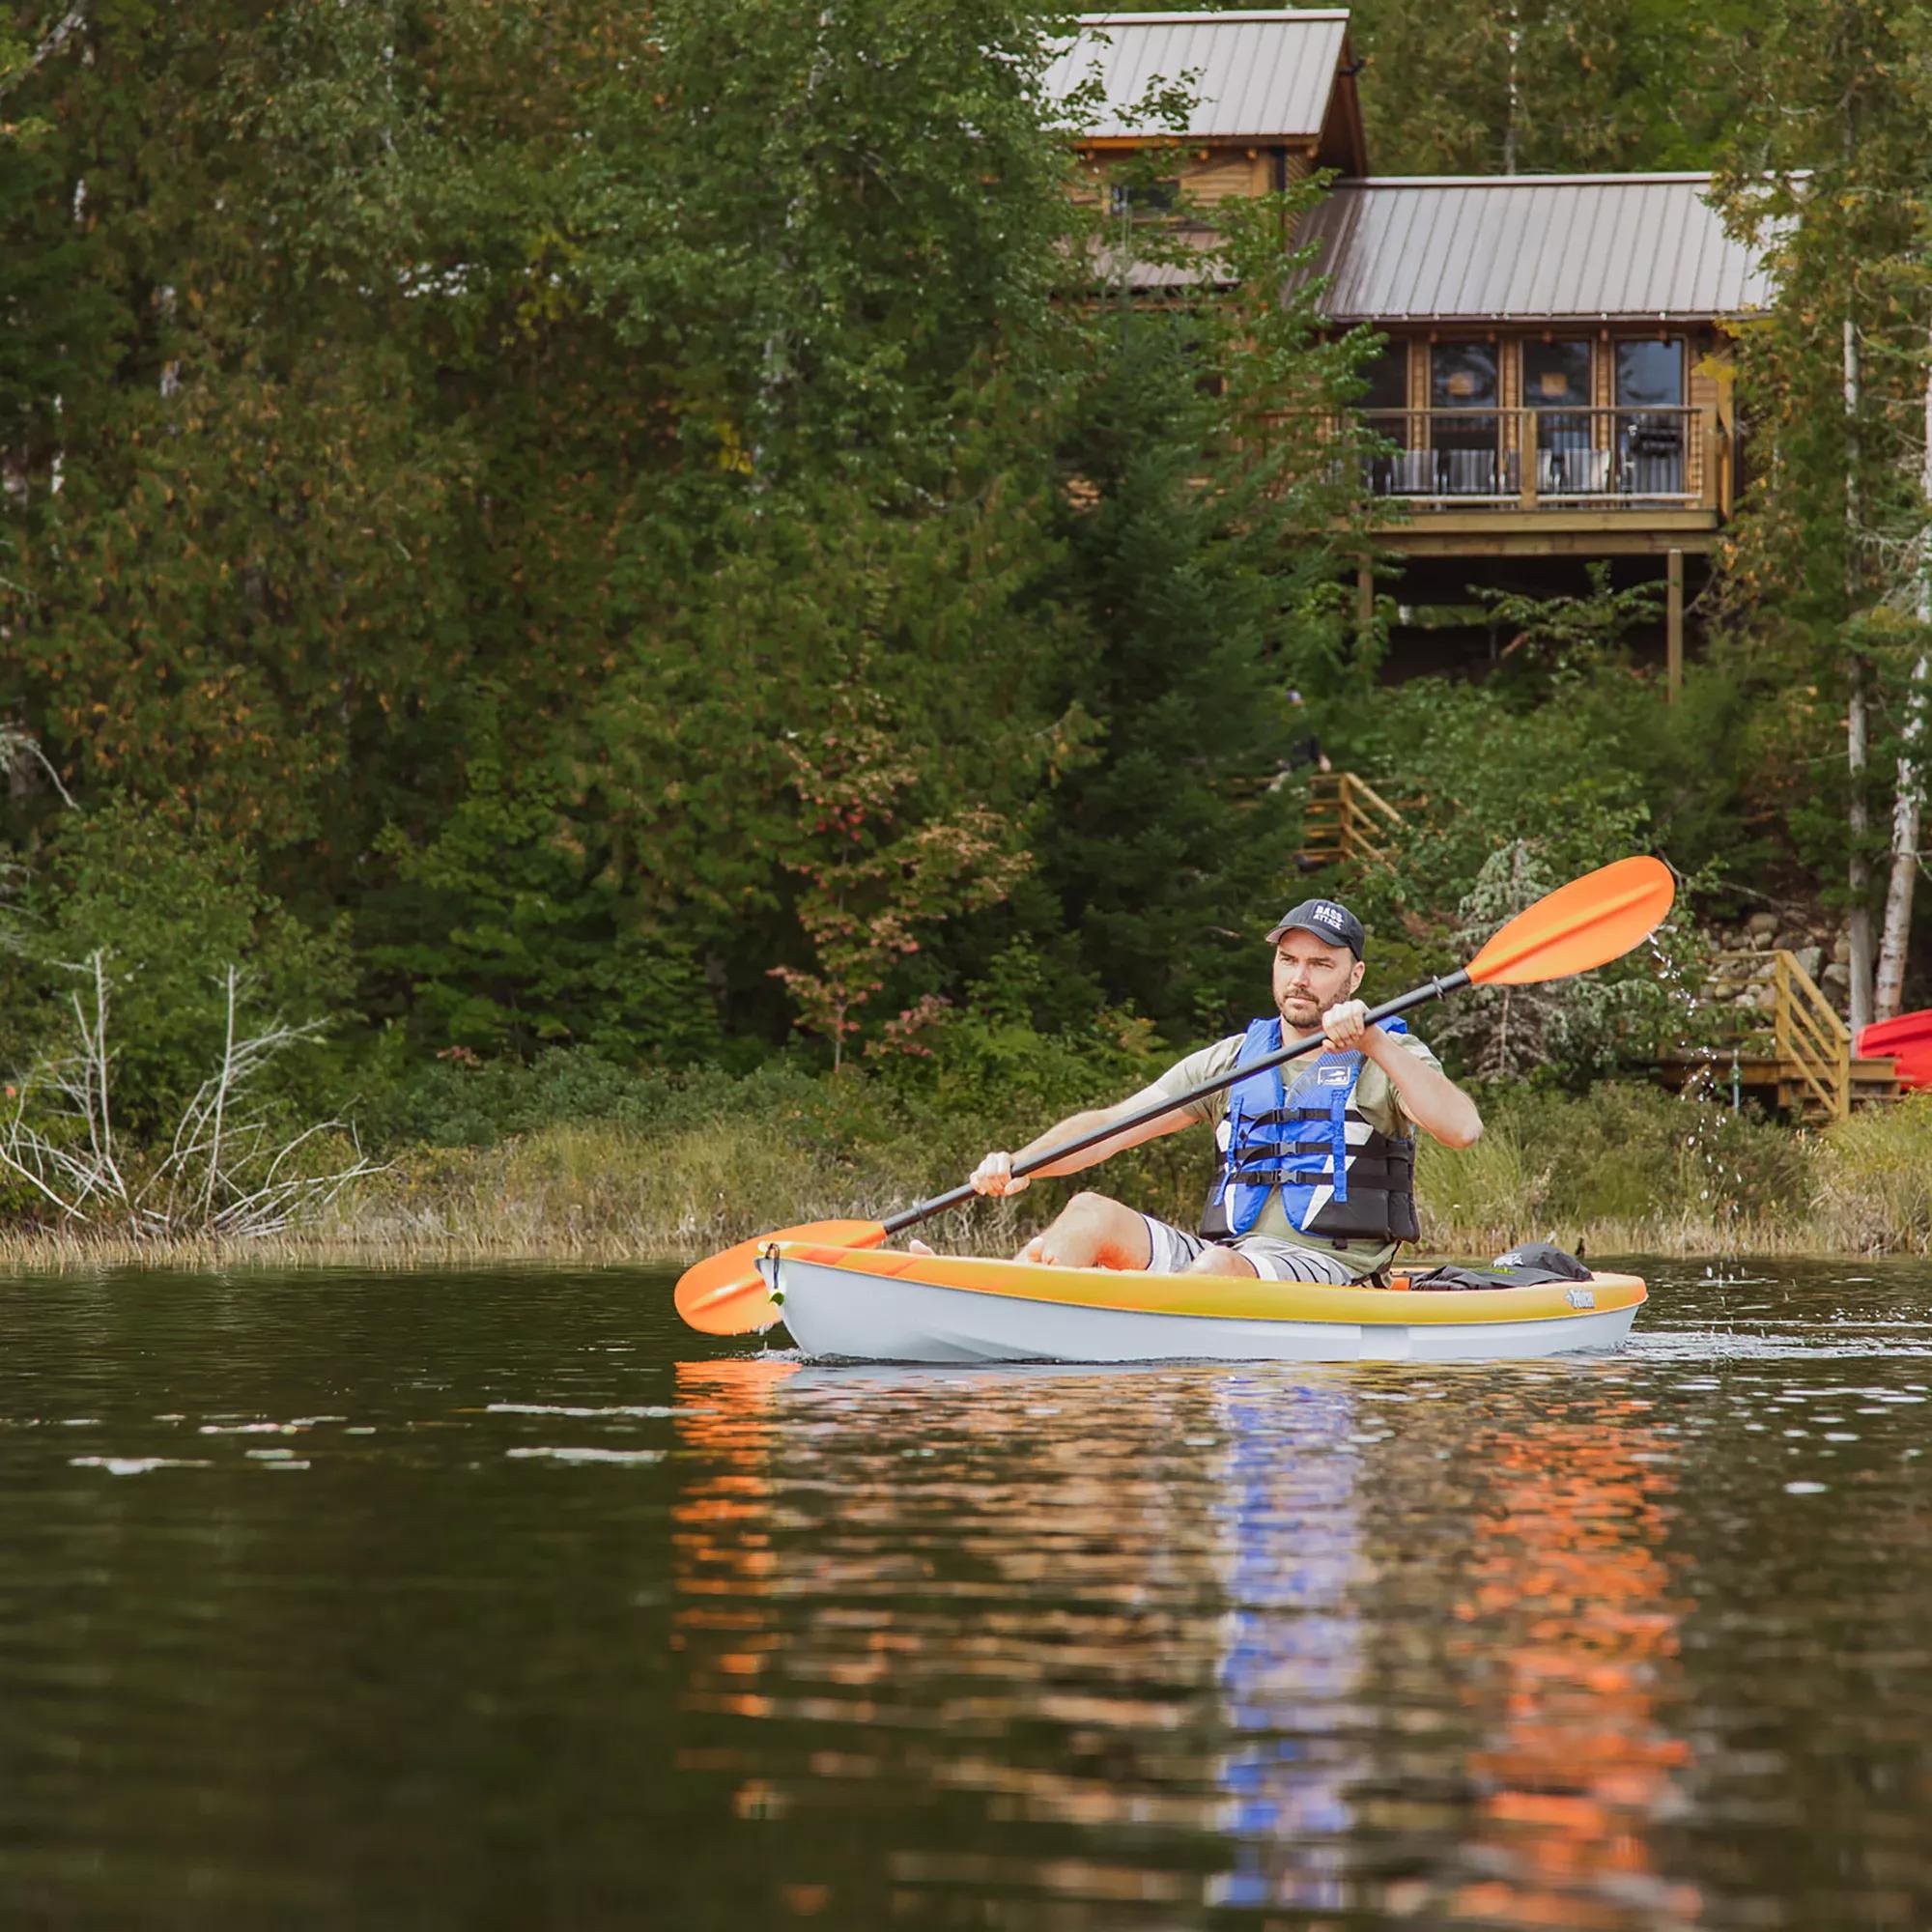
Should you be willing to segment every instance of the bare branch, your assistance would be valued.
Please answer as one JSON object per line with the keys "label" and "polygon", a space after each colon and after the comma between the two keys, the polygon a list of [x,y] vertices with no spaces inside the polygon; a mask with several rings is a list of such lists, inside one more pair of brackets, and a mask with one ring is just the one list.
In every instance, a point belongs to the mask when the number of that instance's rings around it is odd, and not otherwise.
{"label": "bare branch", "polygon": [[[283,1051],[321,1033],[322,1021],[290,1026],[276,1019],[260,1035],[237,1037],[244,976],[233,966],[225,973],[226,1023],[220,1062],[184,1107],[166,1153],[132,1192],[116,1156],[109,1094],[108,1000],[103,951],[67,968],[94,980],[94,999],[77,992],[70,1000],[78,1051],[42,1062],[22,1080],[12,1119],[0,1124],[0,1166],[21,1178],[72,1222],[109,1213],[139,1238],[163,1238],[197,1232],[249,1238],[275,1232],[333,1202],[351,1182],[383,1170],[364,1156],[351,1127],[332,1118],[279,1140],[266,1115],[241,1107],[247,1085]],[[350,1163],[319,1176],[286,1172],[302,1148],[329,1131],[347,1133],[355,1151]],[[46,1095],[52,1130],[44,1133],[27,1120],[31,1097]]]}

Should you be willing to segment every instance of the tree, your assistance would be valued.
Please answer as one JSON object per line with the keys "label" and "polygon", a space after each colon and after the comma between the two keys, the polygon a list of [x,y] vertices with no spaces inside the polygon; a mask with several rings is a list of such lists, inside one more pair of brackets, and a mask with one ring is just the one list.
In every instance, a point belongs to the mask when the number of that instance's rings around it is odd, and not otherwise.
{"label": "tree", "polygon": [[1704,0],[1694,12],[1661,0],[1362,0],[1350,13],[1355,45],[1368,61],[1362,83],[1365,122],[1375,170],[1390,174],[1507,174],[1706,166],[1750,82],[1724,62],[1724,49],[1749,23],[1755,10],[1742,0]]}
{"label": "tree", "polygon": [[1025,867],[1028,855],[1011,849],[1011,829],[981,806],[900,829],[897,809],[920,778],[883,722],[883,706],[860,677],[839,691],[824,728],[801,733],[786,743],[803,821],[810,820],[810,849],[789,864],[805,883],[796,913],[812,952],[810,967],[778,965],[770,969],[799,1003],[803,1025],[831,1041],[837,1071],[847,1041],[861,1033],[861,1014],[884,990],[891,968],[921,950],[921,933],[946,918],[997,903]]}
{"label": "tree", "polygon": [[[1059,592],[1083,622],[1083,649],[1065,662],[1065,706],[1079,705],[1092,740],[1061,779],[1038,840],[1042,884],[1054,900],[1041,942],[1067,954],[1091,984],[1181,1033],[1222,1024],[1256,997],[1256,942],[1291,880],[1297,798],[1275,782],[1299,727],[1291,719],[1289,688],[1325,696],[1365,667],[1343,668],[1337,525],[1350,506],[1350,446],[1335,433],[1361,344],[1327,340],[1314,319],[1315,288],[1281,294],[1297,255],[1283,241],[1309,189],[1214,213],[1220,233],[1218,272],[1236,292],[1164,305],[1116,289],[1095,310],[1092,361],[1062,458],[1067,480],[1059,513],[1066,560]],[[1148,254],[1175,244],[1152,224],[1124,241]],[[1128,252],[1116,236],[1112,264],[1124,278]]]}
{"label": "tree", "polygon": [[[1758,90],[1746,103],[1728,150],[1721,193],[1733,229],[1766,248],[1780,284],[1777,305],[1747,336],[1741,393],[1760,469],[1722,560],[1731,620],[1759,628],[1790,653],[1794,670],[1843,707],[1846,757],[1843,785],[1808,829],[1819,849],[1843,865],[1851,952],[1850,1016],[1855,1033],[1874,1016],[1873,869],[1882,845],[1873,834],[1884,749],[1893,747],[1894,828],[1908,843],[1915,835],[1918,768],[1905,747],[1915,710],[1919,554],[1928,508],[1919,485],[1927,319],[1925,181],[1932,166],[1932,92],[1915,10],[1891,0],[1795,4],[1764,9],[1749,43]],[[1910,894],[1893,899],[1900,920],[1910,919]],[[1888,948],[1903,958],[1902,925]]]}

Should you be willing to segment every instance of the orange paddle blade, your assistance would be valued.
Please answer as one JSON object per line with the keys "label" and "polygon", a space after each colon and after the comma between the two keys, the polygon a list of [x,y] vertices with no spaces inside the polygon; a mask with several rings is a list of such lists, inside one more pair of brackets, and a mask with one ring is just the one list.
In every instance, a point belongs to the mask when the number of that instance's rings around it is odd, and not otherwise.
{"label": "orange paddle blade", "polygon": [[1492,938],[1465,969],[1474,983],[1522,985],[1579,974],[1622,956],[1649,936],[1666,916],[1674,900],[1674,880],[1668,867],[1657,858],[1638,855],[1591,872],[1549,894],[1509,923]]}
{"label": "orange paddle blade", "polygon": [[797,1225],[744,1241],[695,1264],[680,1277],[673,1293],[677,1311],[689,1325],[705,1333],[730,1335],[760,1331],[775,1325],[781,1317],[755,1265],[758,1255],[773,1241],[803,1240],[837,1247],[867,1249],[882,1245],[887,1236],[884,1227],[876,1221],[838,1220]]}

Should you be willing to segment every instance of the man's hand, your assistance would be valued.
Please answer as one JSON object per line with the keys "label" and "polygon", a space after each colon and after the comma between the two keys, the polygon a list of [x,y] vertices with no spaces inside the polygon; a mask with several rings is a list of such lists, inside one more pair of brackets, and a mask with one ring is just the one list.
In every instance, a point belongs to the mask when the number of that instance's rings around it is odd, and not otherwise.
{"label": "man's hand", "polygon": [[1013,1155],[1007,1151],[993,1151],[984,1157],[969,1178],[969,1183],[979,1194],[995,1197],[1013,1195],[1025,1190],[1031,1183],[1031,1177],[1016,1177],[1011,1173]]}
{"label": "man's hand", "polygon": [[1368,1029],[1366,1022],[1367,1005],[1359,1000],[1350,1000],[1337,1004],[1323,1014],[1321,1024],[1327,1047],[1330,1051],[1353,1051],[1362,1047]]}

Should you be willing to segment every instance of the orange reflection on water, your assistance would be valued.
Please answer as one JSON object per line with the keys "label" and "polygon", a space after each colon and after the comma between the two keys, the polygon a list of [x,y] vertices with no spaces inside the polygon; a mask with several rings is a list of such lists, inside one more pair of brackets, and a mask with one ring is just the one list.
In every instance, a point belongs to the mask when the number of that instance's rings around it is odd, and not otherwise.
{"label": "orange reflection on water", "polygon": [[1454,1650],[1495,1662],[1484,1688],[1502,1675],[1498,1720],[1467,1765],[1482,1797],[1467,1850],[1485,1875],[1460,1889],[1453,1905],[1458,1920],[1605,1932],[1693,1925],[1701,1915],[1698,1891],[1661,1876],[1650,1842],[1652,1824],[1672,1809],[1690,1750],[1658,1717],[1658,1689],[1678,1656],[1682,1605],[1671,1599],[1663,1547],[1671,1480],[1656,1457],[1661,1441],[1639,1422],[1570,1421],[1559,1408],[1530,1430],[1492,1437],[1480,1447],[1492,1482],[1463,1596],[1453,1614],[1472,1630]]}
{"label": "orange reflection on water", "polygon": [[736,1357],[719,1361],[677,1364],[675,1431],[683,1445],[705,1452],[710,1463],[683,1489],[672,1509],[672,1578],[680,1603],[672,1617],[671,1649],[686,1653],[686,1707],[754,1718],[769,1713],[769,1700],[747,1684],[759,1676],[780,1639],[763,1587],[776,1566],[769,1536],[771,1487],[767,1472],[774,1430],[772,1409],[779,1388],[800,1365],[762,1357]]}

